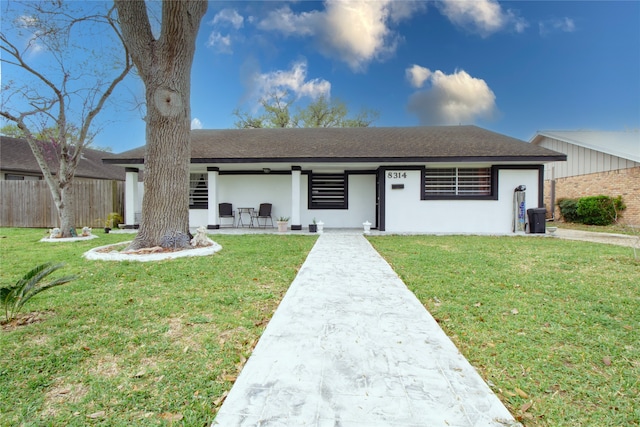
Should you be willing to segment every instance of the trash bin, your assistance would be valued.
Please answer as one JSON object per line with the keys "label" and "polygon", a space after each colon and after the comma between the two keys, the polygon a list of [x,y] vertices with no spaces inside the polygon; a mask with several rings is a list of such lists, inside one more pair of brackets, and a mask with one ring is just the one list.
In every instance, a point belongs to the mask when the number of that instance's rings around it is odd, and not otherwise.
{"label": "trash bin", "polygon": [[546,232],[545,228],[545,224],[546,208],[536,208],[528,209],[527,213],[529,221],[529,233],[539,233],[543,234]]}

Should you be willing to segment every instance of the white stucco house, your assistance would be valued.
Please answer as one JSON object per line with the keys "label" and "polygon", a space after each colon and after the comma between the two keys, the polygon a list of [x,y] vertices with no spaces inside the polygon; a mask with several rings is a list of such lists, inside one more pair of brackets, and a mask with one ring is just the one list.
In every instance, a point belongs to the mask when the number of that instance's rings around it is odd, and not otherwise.
{"label": "white stucco house", "polygon": [[[513,231],[514,209],[514,188],[526,185],[526,208],[543,207],[544,163],[566,160],[566,155],[474,126],[439,126],[435,127],[407,127],[192,130],[190,226],[196,227],[204,225],[213,230],[221,226],[218,210],[219,203],[231,203],[236,211],[242,207],[258,208],[261,203],[272,203],[272,218],[288,217],[291,229],[299,230],[316,220],[324,222],[326,228],[361,228],[364,221],[372,222],[372,227],[388,232],[461,233],[509,234]],[[144,190],[138,187],[138,172],[144,169],[144,146],[103,161],[127,167],[125,220],[128,225],[136,224]]]}

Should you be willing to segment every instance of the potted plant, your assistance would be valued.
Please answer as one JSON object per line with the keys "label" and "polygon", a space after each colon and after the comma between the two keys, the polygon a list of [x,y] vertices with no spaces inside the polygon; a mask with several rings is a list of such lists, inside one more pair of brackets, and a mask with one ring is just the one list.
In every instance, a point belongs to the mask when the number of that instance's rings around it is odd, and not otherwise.
{"label": "potted plant", "polygon": [[283,232],[287,231],[287,226],[289,219],[289,217],[282,217],[282,216],[277,218],[277,224],[278,230],[279,232]]}
{"label": "potted plant", "polygon": [[315,233],[316,231],[317,233],[317,225],[316,220],[314,217],[311,224],[309,224],[309,232]]}
{"label": "potted plant", "polygon": [[109,233],[110,230],[114,228],[119,224],[123,222],[123,218],[122,217],[119,213],[115,212],[110,212],[105,221],[104,226],[105,233]]}

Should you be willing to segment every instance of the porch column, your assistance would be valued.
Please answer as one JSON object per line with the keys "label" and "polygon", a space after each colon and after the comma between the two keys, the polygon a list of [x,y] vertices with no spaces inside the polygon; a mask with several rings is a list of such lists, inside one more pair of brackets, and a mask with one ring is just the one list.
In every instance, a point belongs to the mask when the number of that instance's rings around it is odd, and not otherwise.
{"label": "porch column", "polygon": [[218,229],[220,228],[218,216],[218,184],[219,168],[215,167],[207,167],[208,179],[208,191],[207,228],[210,229]]}
{"label": "porch column", "polygon": [[302,230],[301,219],[300,194],[301,170],[301,166],[293,166],[291,174],[292,178],[292,186],[291,209],[291,230]]}
{"label": "porch column", "polygon": [[125,168],[125,219],[126,228],[132,228],[136,225],[135,216],[136,207],[138,203],[138,190],[139,168]]}

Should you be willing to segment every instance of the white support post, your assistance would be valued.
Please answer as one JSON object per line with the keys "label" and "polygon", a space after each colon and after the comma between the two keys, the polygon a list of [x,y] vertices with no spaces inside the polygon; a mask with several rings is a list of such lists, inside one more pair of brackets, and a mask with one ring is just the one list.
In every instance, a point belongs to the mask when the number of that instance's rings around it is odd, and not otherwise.
{"label": "white support post", "polygon": [[302,230],[301,219],[301,208],[300,204],[301,196],[300,192],[301,182],[301,167],[297,166],[293,166],[291,172],[292,180],[291,215],[291,230]]}
{"label": "white support post", "polygon": [[136,225],[135,218],[135,213],[138,202],[138,189],[139,169],[135,168],[126,168],[125,183],[125,224],[132,227]]}
{"label": "white support post", "polygon": [[208,179],[208,202],[207,217],[208,229],[219,229],[218,206],[218,184],[219,168],[215,167],[207,167]]}

